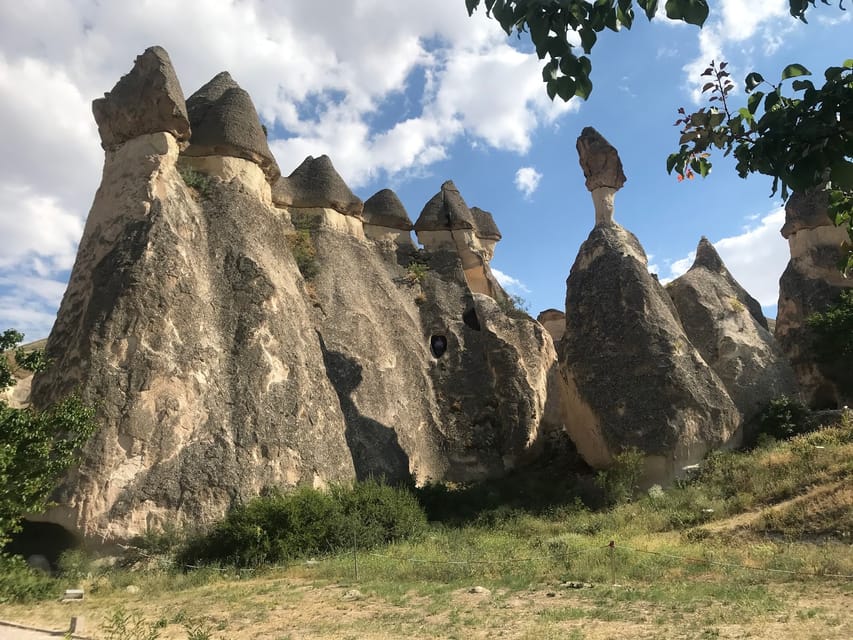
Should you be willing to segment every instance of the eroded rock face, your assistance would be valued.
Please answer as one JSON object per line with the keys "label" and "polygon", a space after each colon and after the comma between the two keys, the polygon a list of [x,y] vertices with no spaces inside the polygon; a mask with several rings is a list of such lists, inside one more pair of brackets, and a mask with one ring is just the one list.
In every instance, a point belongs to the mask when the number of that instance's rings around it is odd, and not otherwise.
{"label": "eroded rock face", "polygon": [[94,100],[92,107],[104,150],[110,149],[140,135],[166,131],[182,142],[190,138],[190,126],[183,93],[167,52],[163,48],[154,46],[148,49],[136,59],[132,70],[120,79],[113,89],[102,98]]}
{"label": "eroded rock face", "polygon": [[[472,293],[462,271],[460,257],[451,251],[417,255],[429,267],[420,283],[406,281],[406,260],[385,260],[373,245],[336,230],[322,228],[315,235],[321,271],[313,281],[318,311],[318,330],[322,335],[330,379],[336,387],[347,424],[346,433],[358,477],[382,475],[395,480],[413,475],[419,481],[444,479],[464,481],[502,474],[533,453],[544,421],[549,381],[557,359],[549,337],[531,320],[508,318],[490,298]],[[440,340],[444,350],[433,349]]]}
{"label": "eroded rock face", "polygon": [[807,403],[815,409],[835,408],[850,403],[853,386],[853,368],[833,366],[816,360],[812,349],[813,335],[805,320],[815,312],[822,311],[837,301],[842,290],[853,287],[852,279],[844,278],[838,268],[842,252],[841,246],[848,238],[844,228],[835,227],[827,215],[828,198],[825,191],[816,190],[804,194],[794,193],[786,205],[786,221],[781,233],[789,242],[791,258],[780,280],[780,289],[775,334],[776,339],[793,366],[801,391]]}
{"label": "eroded rock face", "polygon": [[723,382],[727,391],[746,421],[753,417],[764,408],[769,401],[783,395],[792,396],[798,392],[793,371],[768,329],[760,304],[745,291],[728,271],[711,243],[703,237],[697,249],[696,259],[690,270],[665,287],[676,307],[684,330],[690,341]]}
{"label": "eroded rock face", "polygon": [[683,333],[674,305],[660,284],[647,272],[647,258],[635,235],[615,224],[596,226],[582,245],[567,282],[566,332],[561,343],[560,361],[569,389],[570,422],[566,425],[583,458],[593,467],[608,467],[614,454],[631,445],[647,453],[647,478],[658,480],[676,476],[682,467],[699,461],[708,450],[735,443],[741,418],[723,384]]}
{"label": "eroded rock face", "polygon": [[539,313],[537,320],[551,335],[555,345],[563,338],[566,328],[566,320],[565,313],[556,309],[548,309]]}
{"label": "eroded rock face", "polygon": [[250,160],[260,166],[272,184],[280,175],[280,170],[269,148],[264,130],[250,96],[232,78],[227,72],[221,72],[193,94],[186,103],[192,130],[190,145],[184,152],[189,156],[231,156]]}
{"label": "eroded rock face", "polygon": [[[246,158],[227,145],[207,147],[204,155],[183,153],[173,134],[161,132],[137,136],[107,151],[102,183],[88,218],[71,278],[46,349],[55,365],[34,380],[32,397],[36,407],[45,407],[75,388],[97,409],[98,430],[54,496],[58,505],[41,517],[70,529],[92,546],[107,545],[167,524],[205,526],[269,486],[313,485],[381,475],[391,480],[466,480],[502,474],[535,452],[542,430],[561,428],[563,416],[549,398],[561,383],[551,337],[532,319],[507,317],[491,298],[473,292],[457,248],[423,253],[401,246],[389,252],[363,234],[361,219],[327,206],[347,206],[320,163],[321,176],[303,176],[308,184],[325,183],[331,190],[318,201],[296,201],[303,206],[274,204],[265,165],[254,156]],[[222,120],[215,110],[233,103],[221,99],[234,90],[229,78],[220,76],[196,95],[189,116],[203,124]],[[296,262],[297,247],[317,260],[307,282]],[[190,188],[178,170],[186,165],[206,175]],[[428,262],[420,277],[411,278],[410,261]]]}
{"label": "eroded rock face", "polygon": [[329,208],[345,215],[361,217],[365,205],[350,189],[334,167],[330,158],[326,154],[317,158],[307,157],[289,176],[280,178],[275,184],[273,190],[273,199],[277,206],[300,208]]}
{"label": "eroded rock face", "polygon": [[266,486],[323,483],[350,478],[354,472],[345,437],[345,424],[336,393],[324,373],[323,354],[299,275],[285,242],[286,223],[246,185],[264,183],[260,168],[245,159],[245,172],[260,174],[252,183],[213,181],[204,198],[185,185],[176,168],[178,144],[170,134],[159,133],[133,139],[107,155],[102,185],[90,212],[68,288],[46,348],[55,365],[34,381],[33,402],[42,407],[78,387],[86,401],[98,407],[99,430],[82,453],[80,466],[67,477],[56,496],[59,505],[45,516],[92,542],[120,540],[169,523],[202,525],[220,517],[231,505],[249,499]]}

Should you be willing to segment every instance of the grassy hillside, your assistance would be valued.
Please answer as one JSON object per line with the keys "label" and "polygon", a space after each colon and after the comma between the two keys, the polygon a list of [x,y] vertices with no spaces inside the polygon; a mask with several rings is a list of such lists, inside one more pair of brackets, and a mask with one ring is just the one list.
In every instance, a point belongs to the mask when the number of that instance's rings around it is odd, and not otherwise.
{"label": "grassy hillside", "polygon": [[[850,639],[853,626],[853,454],[853,417],[850,412],[837,424],[783,443],[769,442],[749,453],[716,453],[707,460],[697,477],[666,490],[656,487],[612,508],[591,509],[573,497],[560,501],[541,475],[473,488],[449,487],[422,494],[433,513],[442,515],[419,538],[370,549],[349,546],[314,558],[296,558],[280,566],[241,569],[223,564],[199,569],[175,566],[162,536],[150,536],[146,547],[136,550],[134,569],[102,568],[79,554],[66,556],[64,577],[39,579],[44,592],[29,583],[30,601],[4,603],[2,617],[59,629],[71,615],[84,615],[96,637],[225,638],[532,638],[825,638]],[[119,613],[129,626],[134,615],[151,636],[109,635],[101,622]],[[85,587],[86,600],[63,606],[52,601],[62,588]],[[9,600],[24,572],[0,578],[0,591]],[[596,484],[607,489],[625,474],[624,468]],[[514,507],[499,506],[503,494]],[[523,495],[529,495],[530,510],[524,507]]]}

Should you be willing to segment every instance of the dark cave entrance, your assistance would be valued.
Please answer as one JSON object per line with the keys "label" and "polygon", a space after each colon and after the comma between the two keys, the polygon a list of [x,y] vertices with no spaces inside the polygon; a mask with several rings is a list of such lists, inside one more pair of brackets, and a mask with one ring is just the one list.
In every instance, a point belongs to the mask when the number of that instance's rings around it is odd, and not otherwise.
{"label": "dark cave entrance", "polygon": [[49,563],[51,569],[56,569],[61,555],[66,551],[79,547],[79,540],[69,531],[60,525],[55,523],[23,520],[21,530],[12,535],[10,540],[3,549],[5,553],[21,556],[29,561],[33,566],[38,566],[39,555]]}

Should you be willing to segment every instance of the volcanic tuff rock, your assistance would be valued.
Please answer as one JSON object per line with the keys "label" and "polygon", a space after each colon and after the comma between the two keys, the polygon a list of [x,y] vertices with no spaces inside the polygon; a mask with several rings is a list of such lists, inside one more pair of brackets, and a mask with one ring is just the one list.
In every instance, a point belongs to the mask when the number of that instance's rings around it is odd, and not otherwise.
{"label": "volcanic tuff rock", "polygon": [[665,287],[676,307],[685,333],[704,359],[720,378],[745,420],[752,418],[772,399],[796,394],[796,382],[792,369],[767,328],[767,323],[759,303],[744,290],[728,271],[711,243],[703,237],[697,249],[695,263],[686,273]]}
{"label": "volcanic tuff rock", "polygon": [[407,231],[412,230],[413,225],[403,204],[392,190],[387,188],[381,190],[365,201],[363,208],[363,216],[365,224],[368,224]]}
{"label": "volcanic tuff rock", "polygon": [[330,158],[326,154],[317,158],[307,157],[289,176],[279,178],[273,188],[273,199],[277,206],[301,208],[329,208],[350,216],[361,217],[363,210],[363,202],[355,196],[334,167]]}
{"label": "volcanic tuff rock", "polygon": [[592,194],[595,211],[596,224],[612,224],[613,216],[615,192],[623,186],[626,180],[622,167],[621,161],[616,150],[601,134],[591,127],[585,127],[577,140],[576,147],[579,155],[579,159],[586,181],[586,186]]}
{"label": "volcanic tuff rock", "polygon": [[[597,224],[581,247],[567,282],[565,334],[561,342],[560,362],[568,388],[569,433],[586,461],[593,467],[607,467],[617,452],[633,445],[646,453],[647,479],[665,479],[677,474],[683,466],[697,462],[709,449],[725,445],[734,439],[740,423],[739,414],[722,383],[683,333],[676,309],[661,285],[647,270],[647,257],[636,237],[611,220],[603,224],[597,214]],[[617,153],[594,129],[586,128],[578,142],[579,157],[597,208],[596,191],[620,186],[624,179]]]}
{"label": "volcanic tuff rock", "polygon": [[[168,523],[205,525],[268,486],[315,485],[378,474],[393,479],[470,479],[503,473],[534,451],[541,431],[559,423],[547,396],[559,382],[554,348],[545,330],[529,318],[509,319],[492,299],[472,291],[457,248],[420,253],[411,248],[389,252],[335,216],[361,227],[361,220],[321,207],[274,206],[262,159],[234,157],[234,149],[251,147],[253,133],[248,140],[232,139],[233,147],[210,146],[228,157],[181,155],[177,139],[167,132],[141,134],[107,151],[102,183],[90,212],[69,284],[46,348],[55,365],[34,381],[32,398],[42,408],[75,388],[98,409],[99,429],[56,493],[57,506],[41,517],[61,524],[94,545],[122,540]],[[219,75],[200,92],[189,113],[202,124],[223,120],[209,117],[233,88],[227,78]],[[297,265],[294,246],[316,261],[315,275],[306,282]],[[178,168],[187,165],[207,174],[196,189],[186,185]],[[324,169],[318,183],[330,185]],[[413,272],[411,262],[428,266]]]}
{"label": "volcanic tuff rock", "polygon": [[188,156],[230,156],[251,160],[262,168],[271,184],[280,176],[280,171],[267,143],[266,135],[250,96],[231,77],[228,72],[221,72],[187,99],[186,106],[192,128],[192,134],[189,147],[183,152]]}
{"label": "volcanic tuff rock", "polygon": [[834,226],[827,213],[828,197],[825,190],[814,190],[809,192],[792,194],[786,205],[786,221],[781,231],[789,243],[791,258],[781,278],[775,336],[781,348],[790,360],[806,402],[814,408],[834,408],[853,401],[849,389],[853,388],[853,371],[848,366],[842,369],[816,360],[811,347],[813,335],[806,323],[808,316],[837,301],[840,292],[853,286],[851,279],[843,277],[838,268],[842,252],[841,246],[848,238],[844,228]]}
{"label": "volcanic tuff rock", "polygon": [[140,135],[164,131],[170,133],[179,141],[189,140],[190,128],[184,96],[168,55],[162,47],[149,47],[135,61],[133,69],[119,80],[115,87],[102,98],[94,100],[92,107],[104,150],[110,149]]}

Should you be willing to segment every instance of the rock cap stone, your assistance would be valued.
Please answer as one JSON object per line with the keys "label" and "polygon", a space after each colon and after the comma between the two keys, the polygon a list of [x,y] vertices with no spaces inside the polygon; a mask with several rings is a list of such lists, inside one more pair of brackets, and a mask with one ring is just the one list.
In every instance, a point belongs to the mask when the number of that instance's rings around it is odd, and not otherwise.
{"label": "rock cap stone", "polygon": [[832,225],[832,222],[828,214],[828,192],[823,189],[814,189],[804,192],[796,192],[791,195],[785,206],[786,219],[781,231],[782,236],[787,239],[798,231]]}
{"label": "rock cap stone", "polygon": [[221,72],[198,90],[187,101],[187,109],[192,129],[190,145],[184,153],[189,156],[224,155],[247,159],[258,164],[272,183],[280,174],[280,170],[268,145],[266,135],[250,96],[233,79],[228,72]]}
{"label": "rock cap stone", "polygon": [[442,184],[440,191],[427,202],[414,226],[415,231],[436,231],[454,229],[476,229],[474,216],[462,197],[458,189],[452,181],[448,180]]}
{"label": "rock cap stone", "polygon": [[98,127],[103,149],[113,148],[133,138],[150,133],[168,132],[181,142],[190,139],[190,125],[184,95],[168,54],[162,47],[154,46],[147,49],[135,59],[133,68],[116,83],[112,90],[92,103],[93,114]]}
{"label": "rock cap stone", "polygon": [[491,213],[477,207],[470,208],[475,224],[475,235],[480,238],[498,241],[503,238],[497,226]]}
{"label": "rock cap stone", "polygon": [[390,189],[382,189],[364,202],[363,216],[365,223],[385,227],[403,230],[411,230],[413,225],[403,204],[395,192]]}
{"label": "rock cap stone", "polygon": [[576,146],[579,156],[579,161],[585,177],[588,190],[592,191],[601,187],[608,187],[618,190],[623,186],[626,180],[623,170],[622,164],[617,151],[599,132],[592,127],[585,127],[577,140]]}
{"label": "rock cap stone", "polygon": [[302,208],[331,208],[343,214],[358,217],[362,216],[364,204],[350,189],[336,170],[330,158],[326,154],[316,158],[309,156],[288,176],[279,178],[273,187],[273,202],[279,206]]}

